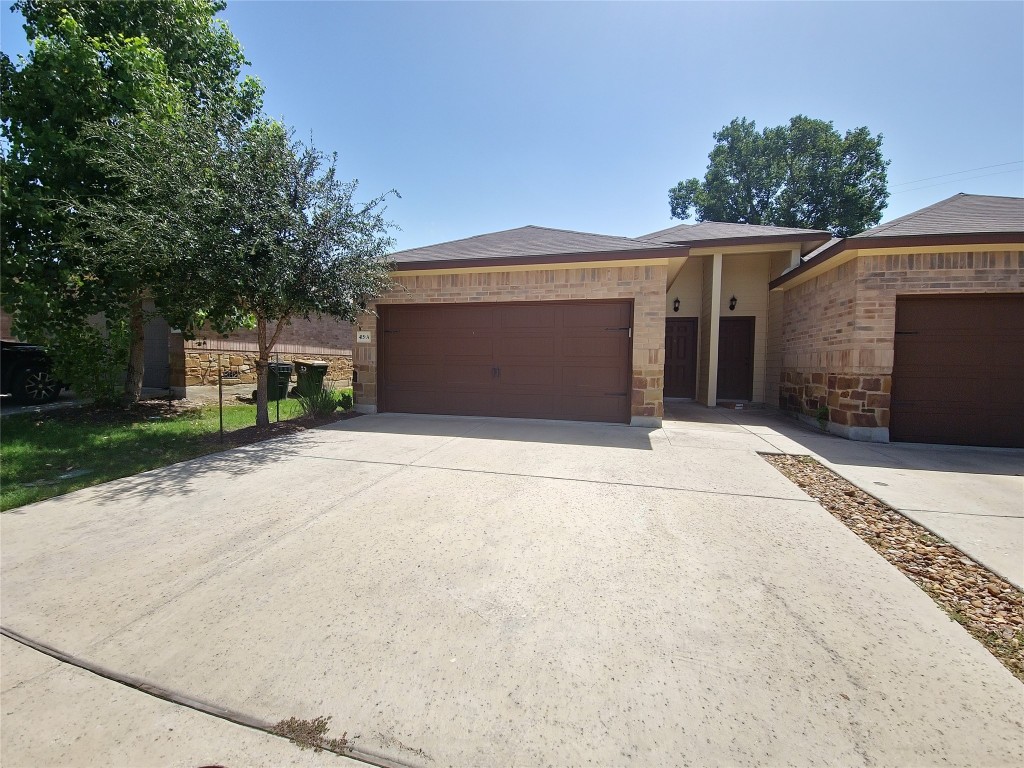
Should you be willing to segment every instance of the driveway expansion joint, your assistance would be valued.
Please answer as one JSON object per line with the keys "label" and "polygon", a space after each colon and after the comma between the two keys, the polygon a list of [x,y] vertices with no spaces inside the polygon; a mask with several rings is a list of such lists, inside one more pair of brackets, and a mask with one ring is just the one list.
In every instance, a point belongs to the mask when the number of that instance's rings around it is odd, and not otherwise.
{"label": "driveway expansion joint", "polygon": [[659,485],[648,483],[632,483],[621,481],[597,480],[592,479],[532,474],[440,466],[427,464],[391,462],[303,454],[305,458],[352,463],[394,466],[402,468],[423,469],[528,479],[548,480],[599,485],[640,488],[742,498],[751,498],[803,503],[818,504],[811,498],[784,497],[760,494],[741,493],[673,486]]}
{"label": "driveway expansion joint", "polygon": [[[0,635],[56,660],[162,700],[200,712],[226,721],[280,738],[285,738],[275,730],[275,724],[233,709],[224,707],[147,681],[132,675],[116,671],[59,650],[40,641],[28,637],[8,627],[0,626]],[[347,747],[347,752],[338,756],[380,768],[416,768],[413,764],[400,762],[359,748]]]}

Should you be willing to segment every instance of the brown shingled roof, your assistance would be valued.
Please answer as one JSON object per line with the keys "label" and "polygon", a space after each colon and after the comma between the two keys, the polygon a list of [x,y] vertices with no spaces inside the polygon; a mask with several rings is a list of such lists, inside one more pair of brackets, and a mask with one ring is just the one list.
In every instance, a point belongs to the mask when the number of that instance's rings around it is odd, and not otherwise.
{"label": "brown shingled roof", "polygon": [[851,239],[932,235],[1020,232],[1024,231],[1024,198],[990,196],[959,193],[951,197],[853,236]]}
{"label": "brown shingled roof", "polygon": [[661,250],[670,251],[671,247],[665,244],[630,238],[594,234],[529,225],[521,227],[393,253],[392,260],[399,265],[415,264],[420,266],[461,261],[481,261],[551,256],[578,256],[582,254]]}
{"label": "brown shingled roof", "polygon": [[769,285],[771,289],[780,287],[848,251],[869,248],[909,248],[935,246],[993,244],[1016,244],[1024,241],[1024,198],[959,194],[846,239],[833,239],[807,256],[800,266],[771,281]]}
{"label": "brown shingled roof", "polygon": [[795,240],[814,239],[828,239],[829,233],[825,231],[797,228],[705,221],[694,224],[683,224],[641,236],[641,239],[664,243],[691,244],[722,240],[756,239],[769,237],[774,239],[783,237]]}

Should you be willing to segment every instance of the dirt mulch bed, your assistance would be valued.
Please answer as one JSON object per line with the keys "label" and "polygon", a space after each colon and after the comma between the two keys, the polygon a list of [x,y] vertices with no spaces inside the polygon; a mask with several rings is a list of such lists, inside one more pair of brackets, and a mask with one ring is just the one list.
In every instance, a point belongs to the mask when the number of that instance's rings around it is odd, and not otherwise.
{"label": "dirt mulch bed", "polygon": [[1024,593],[970,558],[951,545],[837,475],[810,457],[769,454],[761,454],[764,458],[825,508],[928,594],[953,619],[962,625],[1020,680],[1024,681]]}

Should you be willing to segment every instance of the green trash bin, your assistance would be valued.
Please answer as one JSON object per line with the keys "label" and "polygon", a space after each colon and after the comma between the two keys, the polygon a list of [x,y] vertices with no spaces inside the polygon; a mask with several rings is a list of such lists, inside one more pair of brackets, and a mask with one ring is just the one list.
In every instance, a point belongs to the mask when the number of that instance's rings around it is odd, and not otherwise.
{"label": "green trash bin", "polygon": [[297,376],[296,393],[315,392],[323,388],[323,384],[329,367],[328,362],[315,360],[293,360]]}
{"label": "green trash bin", "polygon": [[[291,363],[284,363],[270,362],[268,365],[268,381],[267,385],[268,397],[268,401],[274,401],[287,398],[290,379],[293,367]],[[258,397],[255,389],[252,396],[254,401]]]}

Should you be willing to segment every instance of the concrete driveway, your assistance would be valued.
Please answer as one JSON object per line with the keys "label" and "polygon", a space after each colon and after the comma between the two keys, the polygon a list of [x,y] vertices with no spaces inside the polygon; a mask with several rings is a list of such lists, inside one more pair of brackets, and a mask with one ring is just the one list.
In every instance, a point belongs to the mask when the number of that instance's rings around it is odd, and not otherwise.
{"label": "concrete driveway", "polygon": [[851,441],[824,434],[766,410],[731,411],[678,402],[670,404],[670,425],[683,423],[694,429],[723,429],[757,434],[776,450],[797,455],[811,455],[854,484],[951,543],[1014,585],[1024,590],[1024,450],[898,443],[884,444]]}
{"label": "concrete driveway", "polygon": [[[2,515],[2,625],[90,662],[268,721],[325,715],[364,752],[407,765],[1017,765],[1022,761],[1024,687],[922,592],[755,454],[774,445],[740,425],[667,424],[664,430],[528,421],[377,415],[167,467]],[[66,665],[34,663],[3,643],[3,765],[281,763],[260,735],[199,731],[193,740],[168,741],[166,714],[146,714],[150,696],[120,688],[141,701],[123,734],[109,724],[119,711],[97,694],[61,695]],[[294,751],[297,759],[333,764],[341,758]]]}

